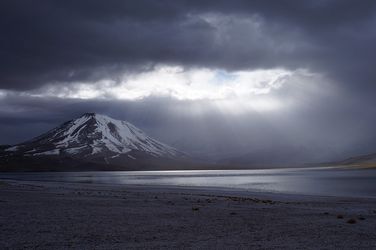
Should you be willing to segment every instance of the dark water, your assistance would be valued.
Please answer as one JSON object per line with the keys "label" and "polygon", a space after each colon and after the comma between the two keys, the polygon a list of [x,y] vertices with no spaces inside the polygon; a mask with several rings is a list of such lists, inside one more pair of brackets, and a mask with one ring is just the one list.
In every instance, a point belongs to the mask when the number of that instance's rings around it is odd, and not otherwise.
{"label": "dark water", "polygon": [[35,181],[50,181],[105,184],[150,185],[176,186],[195,187],[206,187],[222,189],[235,189],[268,192],[289,193],[313,195],[357,197],[376,197],[376,169],[358,169],[322,168],[320,169],[281,169],[259,170],[227,170],[209,171],[205,170],[197,171],[153,171],[131,172],[118,171],[114,172],[60,172],[38,173],[0,173],[0,179],[6,179],[26,180]]}

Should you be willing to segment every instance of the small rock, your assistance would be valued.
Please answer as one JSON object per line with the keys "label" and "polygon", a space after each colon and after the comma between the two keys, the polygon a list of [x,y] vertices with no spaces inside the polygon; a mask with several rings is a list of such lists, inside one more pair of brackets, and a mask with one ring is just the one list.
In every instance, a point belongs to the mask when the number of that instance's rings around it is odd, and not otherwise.
{"label": "small rock", "polygon": [[346,222],[350,224],[355,224],[357,222],[356,219],[352,219],[354,218],[350,219]]}

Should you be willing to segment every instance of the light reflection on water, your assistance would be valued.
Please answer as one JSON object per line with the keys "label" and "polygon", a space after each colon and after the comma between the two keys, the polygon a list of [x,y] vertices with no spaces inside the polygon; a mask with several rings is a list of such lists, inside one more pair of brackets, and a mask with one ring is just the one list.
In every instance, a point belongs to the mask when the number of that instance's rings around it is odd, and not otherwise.
{"label": "light reflection on water", "polygon": [[222,189],[230,188],[235,189],[255,191],[274,192],[316,195],[333,196],[376,197],[376,170],[368,169],[342,169],[338,168],[314,169],[280,169],[258,170],[205,170],[183,171],[145,171],[131,172],[125,171],[103,172],[57,172],[35,173],[0,173],[0,178],[37,181],[52,181],[86,183],[140,185],[182,186],[187,187],[206,187]]}

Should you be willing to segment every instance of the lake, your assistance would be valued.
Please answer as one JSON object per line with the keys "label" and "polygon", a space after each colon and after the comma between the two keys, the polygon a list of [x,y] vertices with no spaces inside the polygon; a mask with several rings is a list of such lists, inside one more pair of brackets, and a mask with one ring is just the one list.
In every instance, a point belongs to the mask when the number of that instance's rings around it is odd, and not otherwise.
{"label": "lake", "polygon": [[257,170],[223,170],[167,171],[147,171],[131,172],[125,171],[103,172],[55,172],[33,173],[0,173],[0,179],[7,179],[37,181],[70,182],[85,183],[132,185],[182,186],[187,187],[215,188],[220,189],[236,189],[244,191],[269,192],[296,194],[330,196],[357,197],[376,197],[376,169],[355,169],[333,168],[308,168],[303,169],[279,169]]}

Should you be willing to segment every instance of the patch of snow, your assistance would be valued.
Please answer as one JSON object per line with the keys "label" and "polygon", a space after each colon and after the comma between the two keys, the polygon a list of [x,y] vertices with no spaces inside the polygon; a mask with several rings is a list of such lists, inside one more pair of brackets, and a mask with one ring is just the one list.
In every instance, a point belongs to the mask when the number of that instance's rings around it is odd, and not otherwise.
{"label": "patch of snow", "polygon": [[136,160],[136,158],[130,155],[127,155],[128,157],[134,160]]}
{"label": "patch of snow", "polygon": [[[171,148],[156,141],[152,139],[146,135],[140,130],[131,124],[124,121],[120,121],[101,115],[95,115],[96,120],[98,125],[98,129],[97,131],[101,133],[103,137],[102,141],[109,150],[118,153],[127,153],[133,149],[140,150],[153,154],[158,155],[162,155],[166,152],[162,148],[168,148],[168,151],[171,151]],[[109,124],[112,124],[114,127],[114,131],[110,131]],[[159,145],[159,149],[157,146],[154,145]]]}
{"label": "patch of snow", "polygon": [[59,149],[55,149],[53,150],[47,151],[33,154],[34,156],[39,155],[57,155],[61,152],[60,151]]}
{"label": "patch of snow", "polygon": [[32,153],[38,150],[34,149],[31,149],[33,150],[26,151],[25,153]]}
{"label": "patch of snow", "polygon": [[82,146],[70,148],[65,149],[64,152],[70,154],[76,154],[80,153],[80,151],[84,148],[86,148],[86,145],[84,145]]}
{"label": "patch of snow", "polygon": [[94,146],[92,148],[92,153],[91,154],[93,155],[101,152],[102,150],[102,148]]}
{"label": "patch of snow", "polygon": [[[70,123],[70,128],[69,126],[68,130],[62,135],[66,137],[55,146],[60,147],[67,147],[69,143],[76,142],[77,142],[78,132],[73,135],[72,135],[75,130],[86,122],[90,119],[90,117],[84,116],[81,117],[75,120]],[[83,129],[83,127],[81,127],[79,131]]]}
{"label": "patch of snow", "polygon": [[18,150],[19,146],[15,146],[5,149],[5,151],[12,151],[13,152]]}

